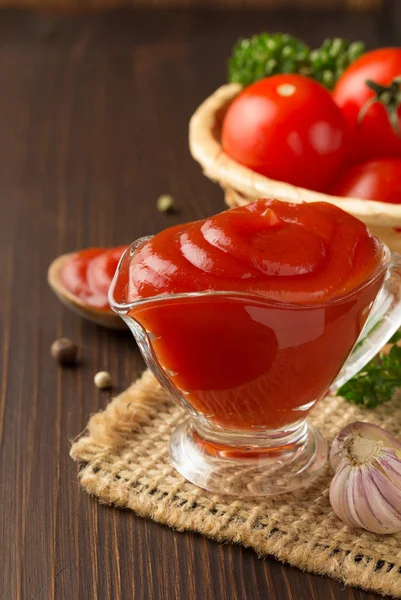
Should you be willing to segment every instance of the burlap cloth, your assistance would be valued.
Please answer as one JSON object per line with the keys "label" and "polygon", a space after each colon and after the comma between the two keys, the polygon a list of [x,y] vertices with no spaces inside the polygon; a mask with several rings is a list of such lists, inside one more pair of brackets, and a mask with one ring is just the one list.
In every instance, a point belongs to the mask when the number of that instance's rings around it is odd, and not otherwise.
{"label": "burlap cloth", "polygon": [[[348,584],[401,598],[401,534],[380,536],[345,526],[332,512],[327,495],[332,472],[328,464],[324,473],[309,489],[261,501],[243,500],[210,494],[185,481],[171,466],[168,451],[169,438],[174,428],[186,414],[169,399],[148,370],[142,377],[112,401],[105,410],[91,417],[86,432],[71,446],[72,459],[83,463],[79,474],[82,486],[102,502],[130,508],[140,515],[181,530],[194,530],[219,541],[237,542],[252,548],[260,555],[271,555],[307,571],[328,575]],[[360,409],[339,398],[330,397],[323,400],[314,410],[310,419],[330,442],[340,429],[349,422],[365,420],[382,426],[401,437],[401,402],[400,398],[372,410]]]}

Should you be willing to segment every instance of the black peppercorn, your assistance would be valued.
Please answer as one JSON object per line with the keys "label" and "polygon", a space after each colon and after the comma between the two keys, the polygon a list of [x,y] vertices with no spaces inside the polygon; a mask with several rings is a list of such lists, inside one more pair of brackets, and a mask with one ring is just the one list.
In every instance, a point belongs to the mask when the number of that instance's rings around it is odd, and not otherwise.
{"label": "black peppercorn", "polygon": [[77,346],[70,339],[66,338],[59,338],[53,342],[51,346],[51,354],[56,361],[61,365],[72,365],[77,362],[78,350]]}

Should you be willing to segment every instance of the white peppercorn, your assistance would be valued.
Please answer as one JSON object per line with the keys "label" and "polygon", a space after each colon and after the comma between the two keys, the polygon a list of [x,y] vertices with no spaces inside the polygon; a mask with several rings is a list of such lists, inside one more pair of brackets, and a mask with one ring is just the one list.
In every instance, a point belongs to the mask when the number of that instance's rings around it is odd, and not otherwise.
{"label": "white peppercorn", "polygon": [[105,371],[99,371],[94,377],[94,382],[97,388],[102,389],[107,389],[111,387],[112,387],[112,381],[110,373],[109,373]]}
{"label": "white peppercorn", "polygon": [[170,195],[166,194],[160,196],[157,201],[157,209],[161,212],[168,212],[173,210],[174,208],[174,198]]}

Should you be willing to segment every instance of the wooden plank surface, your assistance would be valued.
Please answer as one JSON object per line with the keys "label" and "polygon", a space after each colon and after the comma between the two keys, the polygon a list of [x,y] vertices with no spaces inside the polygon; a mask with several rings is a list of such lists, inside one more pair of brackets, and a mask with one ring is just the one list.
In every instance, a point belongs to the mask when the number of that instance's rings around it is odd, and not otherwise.
{"label": "wooden plank surface", "polygon": [[[80,320],[60,305],[46,285],[46,266],[59,254],[85,246],[121,244],[184,220],[201,218],[224,208],[221,190],[204,178],[189,154],[187,143],[187,121],[199,102],[225,79],[225,59],[236,38],[262,29],[286,30],[305,38],[310,44],[319,44],[325,36],[339,35],[365,39],[370,47],[396,42],[391,20],[384,13],[380,20],[368,15],[279,13],[197,12],[123,13],[53,20],[22,13],[0,13],[0,372],[0,600],[288,600],[373,600],[374,595],[344,587],[327,578],[305,574],[270,559],[262,560],[240,546],[219,545],[195,535],[177,533],[123,511],[101,506],[79,489],[76,466],[68,456],[70,440],[84,428],[90,414],[105,406],[110,396],[95,390],[92,380],[97,369],[109,370],[121,391],[144,367],[130,334],[109,332]],[[49,355],[50,343],[61,334],[72,338],[80,346],[82,363],[78,369],[58,370]],[[156,212],[156,199],[160,193],[173,193],[181,210],[170,217]]]}
{"label": "wooden plank surface", "polygon": [[[167,8],[198,8],[200,4],[199,0],[0,0],[0,6],[7,7],[25,7],[48,10],[91,11],[132,7],[137,8],[152,8],[156,9]],[[279,10],[293,8],[297,8],[309,10],[318,8],[330,11],[338,9],[346,9],[350,11],[367,12],[380,10],[385,0],[202,0],[202,7],[229,9],[241,9],[248,8],[266,10],[264,9]]]}

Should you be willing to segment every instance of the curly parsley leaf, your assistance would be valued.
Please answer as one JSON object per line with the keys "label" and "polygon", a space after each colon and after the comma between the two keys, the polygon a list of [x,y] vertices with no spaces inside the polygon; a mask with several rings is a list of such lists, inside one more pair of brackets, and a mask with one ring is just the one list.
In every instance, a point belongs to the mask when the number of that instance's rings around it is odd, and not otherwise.
{"label": "curly parsley leaf", "polygon": [[351,42],[342,38],[326,39],[319,49],[312,50],[301,40],[291,35],[280,33],[265,33],[246,38],[239,39],[232,52],[228,65],[228,82],[237,82],[244,86],[248,86],[253,83],[266,77],[282,73],[295,73],[311,77],[330,90],[333,88],[338,79],[349,65],[364,53],[365,47],[363,42],[357,41]]}
{"label": "curly parsley leaf", "polygon": [[401,386],[401,347],[395,344],[401,340],[401,329],[394,334],[389,343],[394,344],[388,353],[381,352],[365,366],[365,368],[337,390],[337,395],[344,397],[348,402],[364,406],[368,408],[373,408],[387,401],[391,400],[395,393]]}

